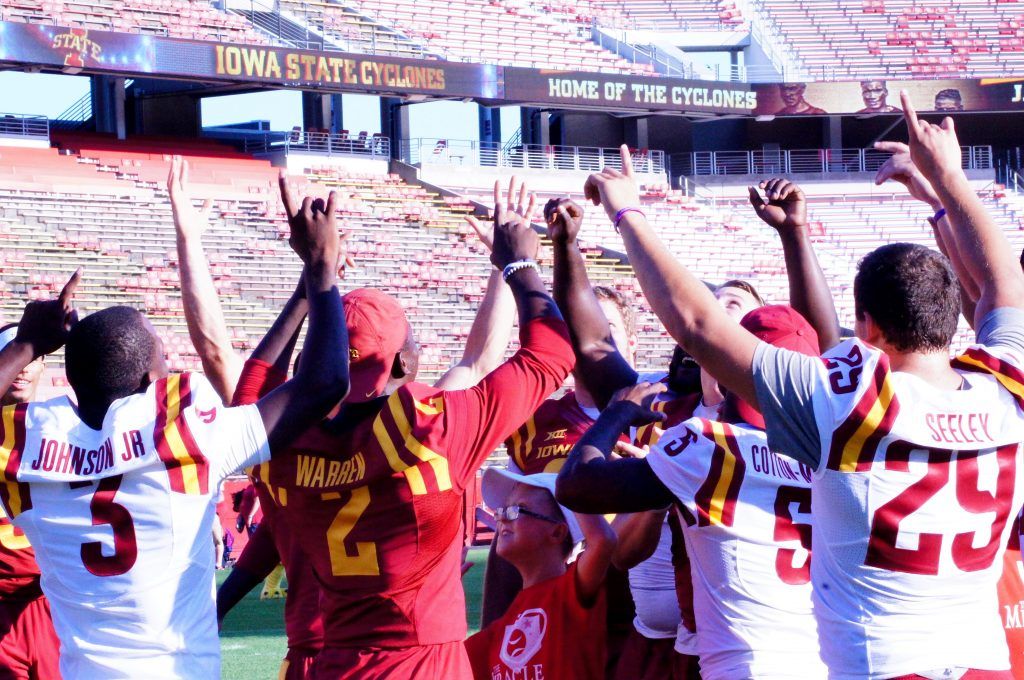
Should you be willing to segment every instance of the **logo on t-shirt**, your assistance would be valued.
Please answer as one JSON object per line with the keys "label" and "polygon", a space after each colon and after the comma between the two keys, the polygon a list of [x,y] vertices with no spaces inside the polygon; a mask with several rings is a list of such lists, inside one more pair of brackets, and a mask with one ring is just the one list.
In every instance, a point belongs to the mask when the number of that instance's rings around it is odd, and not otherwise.
{"label": "logo on t-shirt", "polygon": [[506,626],[499,654],[500,659],[514,672],[521,671],[540,650],[542,646],[547,627],[547,616],[544,610],[539,608],[524,610],[511,625]]}
{"label": "logo on t-shirt", "polygon": [[545,441],[549,441],[563,439],[567,436],[567,429],[560,429],[548,432]]}

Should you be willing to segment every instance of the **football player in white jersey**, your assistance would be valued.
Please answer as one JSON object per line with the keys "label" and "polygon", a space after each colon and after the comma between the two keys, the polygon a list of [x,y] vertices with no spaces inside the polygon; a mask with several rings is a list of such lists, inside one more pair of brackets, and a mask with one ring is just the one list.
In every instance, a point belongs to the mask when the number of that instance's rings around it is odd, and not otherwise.
{"label": "football player in white jersey", "polygon": [[587,180],[588,195],[613,216],[623,214],[619,227],[643,291],[668,332],[729,390],[764,413],[771,447],[813,468],[814,554],[811,571],[822,654],[832,677],[885,679],[907,677],[1008,678],[1009,661],[995,602],[1002,552],[1022,496],[1020,443],[1024,437],[1024,276],[1003,234],[987,214],[961,169],[959,144],[950,118],[938,126],[919,120],[904,93],[912,159],[937,192],[950,223],[952,245],[981,289],[975,313],[979,344],[951,366],[948,353],[960,310],[959,287],[949,261],[937,253],[916,244],[884,245],[861,261],[854,284],[857,337],[814,359],[767,345],[728,320],[700,282],[668,253],[641,214],[620,212],[638,201],[631,169],[603,171]]}
{"label": "football player in white jersey", "polygon": [[340,245],[334,218],[335,198],[295,204],[281,178],[293,247],[304,261],[310,328],[296,377],[252,406],[226,408],[202,375],[168,375],[160,341],[144,315],[129,307],[111,307],[77,321],[70,303],[81,272],[77,272],[56,301],[31,303],[25,308],[16,339],[0,351],[0,392],[4,392],[26,364],[66,344],[66,372],[75,397],[4,407],[0,419],[0,497],[7,512],[33,543],[61,645],[61,674],[68,679],[219,678],[219,645],[214,602],[213,553],[209,539],[222,480],[229,474],[266,460],[341,401],[348,389],[348,341],[341,300],[335,284]]}
{"label": "football player in white jersey", "polygon": [[[761,414],[732,394],[727,395],[720,421],[694,418],[667,430],[643,460],[607,460],[618,432],[628,427],[658,420],[662,415],[649,407],[663,386],[644,384],[622,390],[572,452],[558,478],[558,497],[588,512],[636,511],[675,503],[681,517],[693,577],[694,611],[697,623],[696,650],[704,680],[825,678],[827,671],[820,658],[817,630],[812,610],[810,575],[810,468],[769,449]],[[793,308],[783,306],[767,306],[748,313],[740,323],[764,341],[811,356],[819,354],[817,334]]]}

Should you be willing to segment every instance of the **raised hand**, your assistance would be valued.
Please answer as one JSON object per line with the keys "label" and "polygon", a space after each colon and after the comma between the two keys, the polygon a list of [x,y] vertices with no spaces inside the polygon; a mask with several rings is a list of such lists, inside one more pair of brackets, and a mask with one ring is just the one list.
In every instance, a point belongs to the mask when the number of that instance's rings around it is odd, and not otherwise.
{"label": "raised hand", "polygon": [[60,293],[57,299],[45,301],[38,301],[27,303],[17,329],[16,341],[32,346],[34,356],[38,357],[53,353],[64,345],[71,327],[78,321],[77,311],[73,307],[74,295],[82,276],[82,268],[78,268],[73,274]]}
{"label": "raised hand", "polygon": [[608,407],[629,408],[630,424],[637,427],[644,425],[663,421],[667,417],[665,413],[653,411],[651,407],[656,396],[666,391],[668,387],[663,383],[650,383],[642,382],[619,390],[612,396]]}
{"label": "raised hand", "polygon": [[584,195],[586,199],[591,200],[594,204],[603,206],[610,219],[614,220],[619,210],[628,207],[638,207],[640,203],[639,195],[633,172],[631,157],[628,146],[622,145],[620,149],[622,171],[606,167],[601,172],[590,175],[584,184]]}
{"label": "raised hand", "polygon": [[549,200],[544,209],[545,220],[548,226],[548,236],[553,242],[567,244],[574,242],[578,236],[584,217],[583,209],[573,201],[567,198]]}
{"label": "raised hand", "polygon": [[540,240],[538,234],[531,228],[531,221],[536,202],[535,198],[527,193],[525,183],[518,188],[518,203],[514,204],[517,180],[514,176],[510,182],[507,202],[503,200],[500,183],[496,182],[494,188],[495,209],[491,261],[497,268],[502,269],[510,263],[525,260],[536,260],[539,250]]}
{"label": "raised hand", "polygon": [[209,217],[213,204],[213,199],[209,198],[205,200],[202,209],[198,210],[194,207],[188,185],[189,165],[182,157],[177,155],[173,156],[167,181],[167,188],[171,204],[173,217],[176,230],[181,237],[188,238],[199,237],[204,233],[209,223]]}
{"label": "raised hand", "polygon": [[912,161],[928,181],[933,184],[958,178],[963,175],[960,145],[956,135],[952,118],[946,116],[939,126],[919,119],[910,101],[909,95],[904,91],[900,93],[909,135],[909,149]]}
{"label": "raised hand", "polygon": [[777,231],[799,229],[807,226],[806,198],[798,185],[782,178],[775,178],[758,183],[766,198],[762,198],[756,188],[752,186],[748,188],[750,202],[759,218]]}
{"label": "raised hand", "polygon": [[340,261],[339,256],[342,251],[342,241],[339,237],[335,216],[336,202],[336,192],[330,192],[327,202],[307,196],[298,205],[286,175],[282,170],[279,181],[283,203],[290,227],[289,244],[306,265],[328,262],[336,266]]}
{"label": "raised hand", "polygon": [[894,154],[879,168],[875,178],[875,184],[880,185],[889,180],[895,181],[904,185],[912,197],[928,204],[936,211],[941,208],[941,203],[932,186],[913,162],[909,146],[900,142],[882,141],[874,144],[875,149]]}

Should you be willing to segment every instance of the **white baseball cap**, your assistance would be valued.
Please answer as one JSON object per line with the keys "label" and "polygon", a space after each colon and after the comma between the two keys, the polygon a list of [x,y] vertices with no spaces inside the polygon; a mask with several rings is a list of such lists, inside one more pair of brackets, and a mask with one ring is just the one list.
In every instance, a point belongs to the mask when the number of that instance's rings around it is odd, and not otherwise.
{"label": "white baseball cap", "polygon": [[[557,473],[540,473],[529,475],[519,474],[497,466],[493,466],[485,469],[482,479],[482,493],[483,499],[487,506],[491,508],[503,507],[516,484],[523,484],[545,489],[555,498],[555,484],[557,477]],[[582,542],[584,538],[575,514],[570,510],[559,504],[563,519],[567,523],[574,545]]]}

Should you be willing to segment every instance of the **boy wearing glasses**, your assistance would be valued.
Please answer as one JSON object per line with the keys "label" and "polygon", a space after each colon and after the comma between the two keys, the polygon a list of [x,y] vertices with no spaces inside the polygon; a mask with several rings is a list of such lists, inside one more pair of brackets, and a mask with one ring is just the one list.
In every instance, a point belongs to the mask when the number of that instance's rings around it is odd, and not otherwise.
{"label": "boy wearing glasses", "polygon": [[[483,500],[496,511],[496,553],[511,563],[523,578],[523,588],[504,615],[465,642],[476,680],[511,677],[521,680],[604,680],[607,619],[606,614],[605,579],[617,539],[608,522],[601,515],[576,515],[554,502],[555,473],[520,475],[494,466],[485,471],[482,483]],[[580,540],[586,547],[572,564],[566,564]]]}

